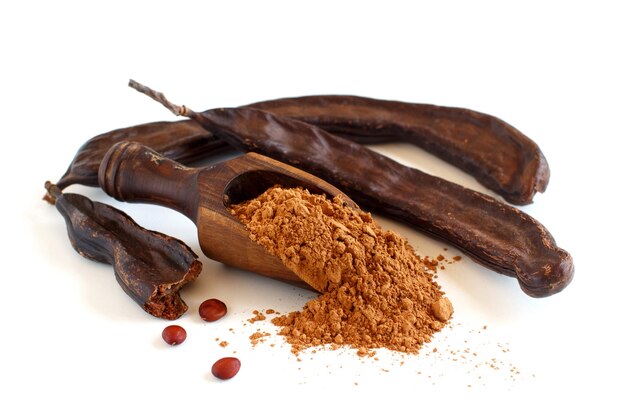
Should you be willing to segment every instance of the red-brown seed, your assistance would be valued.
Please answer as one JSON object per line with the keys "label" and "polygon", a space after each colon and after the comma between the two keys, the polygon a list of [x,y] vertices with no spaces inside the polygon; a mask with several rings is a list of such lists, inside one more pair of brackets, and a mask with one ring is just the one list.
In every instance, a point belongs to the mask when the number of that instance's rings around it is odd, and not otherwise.
{"label": "red-brown seed", "polygon": [[165,328],[162,333],[162,336],[165,342],[171,345],[177,345],[183,343],[186,339],[187,334],[184,328],[180,326],[176,325],[170,325]]}
{"label": "red-brown seed", "polygon": [[241,364],[238,358],[232,357],[226,357],[221,359],[220,359],[214,363],[211,370],[213,375],[217,378],[224,380],[230,379],[236,375],[240,369]]}
{"label": "red-brown seed", "polygon": [[212,322],[217,320],[224,316],[227,312],[227,308],[225,304],[221,301],[217,299],[208,299],[201,304],[199,308],[199,314],[202,319],[209,322]]}

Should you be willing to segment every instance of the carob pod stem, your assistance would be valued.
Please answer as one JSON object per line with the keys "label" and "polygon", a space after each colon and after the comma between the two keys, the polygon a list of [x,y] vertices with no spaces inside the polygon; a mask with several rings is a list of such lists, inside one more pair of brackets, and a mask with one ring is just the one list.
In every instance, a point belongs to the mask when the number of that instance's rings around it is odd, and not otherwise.
{"label": "carob pod stem", "polygon": [[197,255],[182,241],[158,232],[148,230],[138,225],[126,214],[111,206],[93,201],[81,195],[64,193],[49,181],[45,185],[50,200],[65,219],[69,238],[72,245],[77,252],[88,259],[112,265],[118,282],[125,292],[147,312],[156,317],[172,320],[181,316],[188,308],[180,296],[179,291],[183,286],[197,277],[201,271],[202,265],[197,259]]}
{"label": "carob pod stem", "polygon": [[361,144],[396,142],[408,142],[416,145],[474,176],[481,184],[502,196],[510,203],[523,205],[531,203],[535,193],[545,191],[549,180],[550,171],[546,159],[536,143],[509,124],[493,116],[467,109],[340,95],[320,95],[272,100],[251,104],[247,106],[315,125],[333,134]]}
{"label": "carob pod stem", "polygon": [[214,134],[240,150],[257,152],[305,170],[326,180],[344,191],[358,203],[395,218],[403,220],[461,249],[479,263],[506,275],[515,276],[524,292],[534,297],[543,297],[557,293],[567,286],[573,277],[574,267],[571,255],[557,246],[554,239],[547,229],[531,216],[493,198],[403,165],[363,146],[338,137],[312,125],[251,108],[216,109],[198,113],[185,107],[172,104],[161,94],[131,80],[130,86],[160,102],[176,114],[192,118]]}

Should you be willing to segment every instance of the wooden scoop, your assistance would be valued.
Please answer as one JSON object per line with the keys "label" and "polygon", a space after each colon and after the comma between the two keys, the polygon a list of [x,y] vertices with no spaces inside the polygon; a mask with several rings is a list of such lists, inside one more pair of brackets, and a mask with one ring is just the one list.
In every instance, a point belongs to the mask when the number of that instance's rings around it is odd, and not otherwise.
{"label": "wooden scoop", "polygon": [[229,206],[254,198],[276,184],[286,187],[304,187],[313,193],[324,194],[331,198],[340,194],[349,205],[358,208],[356,204],[335,187],[308,173],[259,154],[251,153],[205,168],[190,168],[166,158],[149,148],[134,142],[121,142],[111,147],[103,159],[99,168],[98,179],[101,188],[109,195],[120,201],[150,203],[164,206],[185,214],[197,225],[200,246],[205,256],[225,264],[275,278],[301,284],[303,281],[284,265],[279,258],[269,254],[262,246],[251,240],[245,226],[229,213]]}

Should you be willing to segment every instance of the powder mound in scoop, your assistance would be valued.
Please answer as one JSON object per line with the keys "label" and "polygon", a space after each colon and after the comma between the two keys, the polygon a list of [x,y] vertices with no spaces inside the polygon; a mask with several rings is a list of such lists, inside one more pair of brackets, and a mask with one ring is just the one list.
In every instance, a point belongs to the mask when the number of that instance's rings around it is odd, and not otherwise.
{"label": "powder mound in scoop", "polygon": [[433,334],[443,328],[453,313],[452,305],[432,278],[432,273],[423,263],[406,240],[393,232],[383,230],[372,218],[370,214],[346,205],[340,196],[330,199],[301,188],[284,188],[276,186],[254,199],[231,207],[231,213],[245,225],[252,239],[262,245],[269,253],[280,258],[287,267],[322,295],[308,302],[300,312],[294,312],[274,318],[271,322],[282,327],[280,332],[292,346],[294,354],[309,347],[328,344],[334,347],[345,345],[359,349],[360,353],[375,348],[384,348],[415,354],[424,343],[429,342]]}

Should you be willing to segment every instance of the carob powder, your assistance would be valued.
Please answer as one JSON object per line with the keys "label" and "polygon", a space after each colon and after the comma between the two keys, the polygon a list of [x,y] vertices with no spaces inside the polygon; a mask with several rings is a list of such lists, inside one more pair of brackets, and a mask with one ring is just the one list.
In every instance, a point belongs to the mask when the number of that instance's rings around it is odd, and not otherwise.
{"label": "carob powder", "polygon": [[231,207],[231,212],[247,227],[251,238],[266,248],[268,252],[280,258],[287,267],[321,294],[306,304],[302,310],[274,318],[271,322],[282,327],[280,332],[292,346],[294,353],[313,346],[328,345],[332,347],[349,346],[357,349],[360,355],[370,354],[369,349],[383,348],[415,354],[425,342],[429,342],[433,334],[443,328],[453,313],[452,305],[432,278],[432,271],[427,268],[406,240],[393,232],[384,230],[372,219],[371,214],[346,206],[340,195],[329,200],[325,195],[311,194],[307,189],[275,186],[255,199]]}

